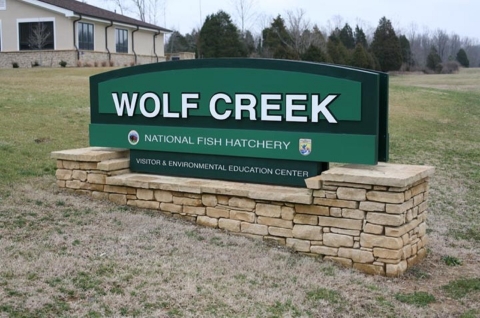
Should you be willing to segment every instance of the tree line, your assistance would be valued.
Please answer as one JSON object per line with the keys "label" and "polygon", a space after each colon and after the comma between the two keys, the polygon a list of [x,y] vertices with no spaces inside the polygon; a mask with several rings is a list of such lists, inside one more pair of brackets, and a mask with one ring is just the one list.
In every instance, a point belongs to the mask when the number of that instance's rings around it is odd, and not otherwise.
{"label": "tree line", "polygon": [[208,15],[200,29],[194,29],[185,35],[175,30],[169,37],[165,47],[165,52],[170,53],[187,51],[196,53],[197,58],[240,57],[252,57],[299,60],[331,63],[384,71],[413,71],[420,70],[439,73],[455,71],[459,67],[480,66],[480,46],[472,39],[462,38],[456,34],[449,35],[444,30],[417,32],[417,27],[413,24],[408,32],[396,31],[390,20],[385,17],[381,18],[375,30],[367,32],[359,25],[353,27],[347,23],[334,28],[328,33],[316,25],[310,26],[302,9],[295,12],[288,12],[285,20],[280,14],[274,18],[261,30],[260,34],[254,35],[245,26],[245,16],[240,15],[241,30],[234,24],[230,15],[224,11]]}

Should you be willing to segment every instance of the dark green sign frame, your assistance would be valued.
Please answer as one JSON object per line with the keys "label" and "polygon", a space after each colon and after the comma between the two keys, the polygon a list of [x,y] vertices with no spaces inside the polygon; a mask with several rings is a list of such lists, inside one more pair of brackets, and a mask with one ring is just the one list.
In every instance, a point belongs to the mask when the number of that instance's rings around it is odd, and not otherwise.
{"label": "dark green sign frame", "polygon": [[334,162],[370,164],[388,160],[388,75],[384,73],[324,64],[279,60],[255,59],[203,59],[151,64],[117,70],[92,76],[90,80],[91,108],[90,142],[91,146],[103,146],[129,148],[132,152],[153,151],[182,154],[209,155],[236,158],[262,158],[266,160],[280,160],[306,162]]}

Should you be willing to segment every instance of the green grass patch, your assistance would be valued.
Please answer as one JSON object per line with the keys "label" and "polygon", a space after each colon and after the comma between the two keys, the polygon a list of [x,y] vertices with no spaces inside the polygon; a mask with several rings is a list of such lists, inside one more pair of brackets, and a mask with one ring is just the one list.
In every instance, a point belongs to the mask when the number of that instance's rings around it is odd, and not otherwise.
{"label": "green grass patch", "polygon": [[436,301],[435,297],[431,294],[426,292],[416,292],[412,293],[397,293],[394,298],[401,302],[412,305],[420,307],[424,307]]}
{"label": "green grass patch", "polygon": [[458,299],[463,298],[471,293],[475,293],[480,291],[480,278],[466,278],[464,279],[460,279],[449,282],[447,285],[442,286],[442,288],[450,297]]}
{"label": "green grass patch", "polygon": [[317,289],[310,291],[306,293],[307,299],[314,301],[323,300],[324,300],[332,304],[338,304],[341,300],[341,294],[337,291],[325,288],[317,288]]}
{"label": "green grass patch", "polygon": [[462,261],[456,257],[448,255],[442,257],[442,261],[448,266],[458,266],[462,265]]}

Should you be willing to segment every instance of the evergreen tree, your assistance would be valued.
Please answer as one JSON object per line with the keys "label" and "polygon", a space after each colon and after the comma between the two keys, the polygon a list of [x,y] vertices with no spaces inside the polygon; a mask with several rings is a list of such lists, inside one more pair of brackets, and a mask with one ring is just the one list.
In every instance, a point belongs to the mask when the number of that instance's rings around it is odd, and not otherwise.
{"label": "evergreen tree", "polygon": [[342,44],[348,49],[354,49],[355,47],[355,40],[353,34],[352,28],[350,27],[348,23],[346,23],[344,27],[339,31],[338,37]]}
{"label": "evergreen tree", "polygon": [[299,57],[292,48],[293,46],[290,36],[286,28],[284,20],[279,14],[272,22],[269,28],[265,28],[262,32],[263,42],[262,55],[266,57],[272,57],[276,59],[299,59]]}
{"label": "evergreen tree", "polygon": [[458,52],[456,56],[456,60],[464,67],[468,68],[470,63],[467,55],[464,49],[462,47]]}
{"label": "evergreen tree", "polygon": [[373,66],[371,62],[371,60],[369,60],[368,54],[369,54],[361,44],[357,44],[353,53],[352,58],[350,65],[361,68],[369,69],[373,68]]}
{"label": "evergreen tree", "polygon": [[432,46],[429,55],[427,56],[427,60],[426,64],[428,68],[436,73],[441,73],[442,67],[442,60],[437,51],[435,47]]}
{"label": "evergreen tree", "polygon": [[408,71],[411,65],[413,65],[412,53],[411,52],[410,43],[408,39],[407,39],[405,35],[401,35],[399,38],[399,42],[402,56],[402,62],[405,66]]}
{"label": "evergreen tree", "polygon": [[357,25],[355,29],[355,34],[354,32],[355,40],[355,45],[361,44],[365,49],[368,49],[368,45],[367,41],[366,36],[362,28],[361,28]]}
{"label": "evergreen tree", "polygon": [[301,58],[303,61],[320,62],[326,62],[328,61],[327,57],[323,51],[317,46],[311,44],[307,49],[305,53],[302,54]]}
{"label": "evergreen tree", "polygon": [[327,52],[331,59],[334,64],[344,65],[348,65],[348,64],[350,60],[350,56],[349,52],[343,44],[335,34],[336,33],[332,33],[329,37],[329,40],[327,44]]}
{"label": "evergreen tree", "polygon": [[247,53],[247,56],[249,56],[255,52],[255,41],[253,36],[251,32],[247,30],[242,36],[241,39]]}
{"label": "evergreen tree", "polygon": [[380,19],[378,27],[375,31],[373,40],[371,46],[372,50],[374,54],[378,60],[382,71],[386,72],[399,70],[402,64],[402,57],[399,40],[395,33],[394,29],[390,21],[384,17]]}
{"label": "evergreen tree", "polygon": [[165,52],[168,53],[181,52],[185,52],[190,51],[189,49],[189,45],[186,39],[180,32],[176,31],[174,31],[170,36],[165,46]]}
{"label": "evergreen tree", "polygon": [[237,27],[233,24],[229,15],[223,11],[219,11],[218,13],[207,16],[207,17],[200,31],[199,46],[199,53],[201,58],[232,57],[245,57],[247,53],[245,48],[241,41]]}

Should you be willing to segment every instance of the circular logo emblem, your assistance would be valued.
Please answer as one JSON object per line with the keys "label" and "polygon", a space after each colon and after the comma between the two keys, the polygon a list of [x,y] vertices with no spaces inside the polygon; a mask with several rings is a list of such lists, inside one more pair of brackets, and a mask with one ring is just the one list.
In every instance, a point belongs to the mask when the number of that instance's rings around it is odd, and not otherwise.
{"label": "circular logo emblem", "polygon": [[133,130],[128,133],[128,140],[131,145],[135,145],[138,144],[140,138],[138,132],[134,130]]}

